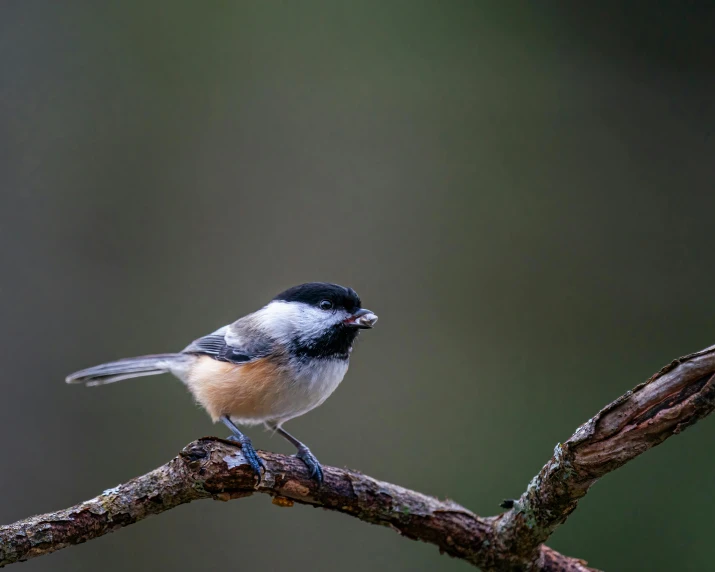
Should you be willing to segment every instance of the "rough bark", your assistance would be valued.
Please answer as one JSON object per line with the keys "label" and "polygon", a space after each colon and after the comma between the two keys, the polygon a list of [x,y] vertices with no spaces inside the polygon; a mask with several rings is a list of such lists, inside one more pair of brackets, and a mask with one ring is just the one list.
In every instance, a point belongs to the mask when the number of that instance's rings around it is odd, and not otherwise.
{"label": "rough bark", "polygon": [[677,359],[650,378],[605,407],[592,418],[578,428],[567,441],[556,446],[553,456],[533,479],[511,510],[497,517],[495,524],[501,544],[517,564],[530,557],[576,507],[578,502],[598,479],[673,435],[677,434],[712,412],[715,407],[715,345],[699,352]]}
{"label": "rough bark", "polygon": [[308,504],[349,514],[366,522],[387,526],[407,537],[435,544],[441,551],[487,570],[594,571],[584,561],[568,557],[542,545],[558,526],[565,521],[591,486],[601,477],[706,416],[715,408],[715,346],[675,361],[648,380],[613,402],[576,430],[573,436],[555,449],[554,455],[534,478],[520,498],[512,502],[510,510],[496,517],[480,517],[452,501],[443,501],[348,470],[325,466],[325,482],[321,487],[309,479],[304,465],[294,458],[260,451],[267,470],[259,486],[239,447],[216,438],[203,438],[188,445],[171,462],[76,506],[0,527],[0,567],[81,543],[188,502],[201,499],[232,500],[260,492],[272,496],[275,505],[288,507],[295,503]]}

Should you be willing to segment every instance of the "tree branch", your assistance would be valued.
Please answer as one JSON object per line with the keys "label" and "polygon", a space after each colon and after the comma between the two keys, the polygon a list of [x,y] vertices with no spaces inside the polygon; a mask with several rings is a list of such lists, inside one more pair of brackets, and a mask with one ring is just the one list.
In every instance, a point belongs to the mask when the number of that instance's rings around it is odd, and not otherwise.
{"label": "tree branch", "polygon": [[525,570],[593,572],[583,561],[561,555],[542,544],[576,507],[579,499],[602,476],[706,416],[715,408],[715,346],[680,359],[604,408],[561,445],[509,511],[494,517],[479,517],[454,502],[440,500],[348,470],[325,467],[325,483],[320,487],[309,478],[303,463],[294,458],[260,451],[267,468],[261,484],[256,486],[254,476],[239,448],[218,438],[203,438],[188,445],[171,462],[76,506],[0,527],[0,567],[78,544],[188,502],[201,499],[231,500],[258,492],[272,496],[274,505],[291,506],[296,502],[343,512],[366,522],[388,526],[407,537],[435,544],[440,550],[487,570]]}
{"label": "tree branch", "polygon": [[592,418],[577,429],[570,439],[556,446],[554,455],[534,478],[511,510],[499,516],[495,524],[502,547],[516,563],[529,558],[541,543],[545,541],[576,507],[578,502],[598,479],[672,436],[679,433],[713,411],[715,407],[715,345],[705,350],[677,359],[646,381],[608,405]]}

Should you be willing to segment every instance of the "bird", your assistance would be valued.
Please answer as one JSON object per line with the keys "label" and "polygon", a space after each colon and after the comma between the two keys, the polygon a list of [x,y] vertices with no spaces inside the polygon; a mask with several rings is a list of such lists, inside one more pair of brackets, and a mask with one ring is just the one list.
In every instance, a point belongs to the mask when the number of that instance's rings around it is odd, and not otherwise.
{"label": "bird", "polygon": [[377,315],[362,306],[360,298],[352,288],[325,282],[312,282],[294,286],[280,293],[260,309],[193,341],[180,352],[138,356],[105,363],[75,372],[66,377],[66,383],[99,386],[131,378],[170,373],[183,382],[197,403],[202,406],[214,423],[221,421],[232,432],[228,439],[240,446],[259,483],[265,464],[256,453],[251,441],[238,427],[263,424],[267,429],[277,432],[297,449],[296,455],[306,466],[311,477],[321,483],[325,480],[322,466],[309,447],[285,430],[283,424],[321,405],[341,383],[348,369],[351,352],[360,330],[373,328],[378,319]]}

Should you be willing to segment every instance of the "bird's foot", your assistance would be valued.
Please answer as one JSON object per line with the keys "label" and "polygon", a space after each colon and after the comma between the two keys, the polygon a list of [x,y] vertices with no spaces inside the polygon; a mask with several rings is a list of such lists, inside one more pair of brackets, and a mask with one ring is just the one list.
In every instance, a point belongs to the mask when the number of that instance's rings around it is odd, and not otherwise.
{"label": "bird's foot", "polygon": [[308,447],[302,446],[304,447],[299,447],[296,456],[299,459],[308,467],[310,478],[314,478],[320,484],[322,484],[324,477],[322,466],[313,454]]}
{"label": "bird's foot", "polygon": [[226,439],[240,445],[243,454],[249,464],[258,478],[257,484],[260,484],[262,477],[261,472],[261,468],[265,469],[266,467],[264,462],[257,454],[249,438],[244,436],[231,435]]}

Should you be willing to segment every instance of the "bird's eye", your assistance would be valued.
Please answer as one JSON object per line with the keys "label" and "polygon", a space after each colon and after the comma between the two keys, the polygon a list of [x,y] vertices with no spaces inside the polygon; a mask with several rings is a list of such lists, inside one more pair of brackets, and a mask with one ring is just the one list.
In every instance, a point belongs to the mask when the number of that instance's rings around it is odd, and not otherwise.
{"label": "bird's eye", "polygon": [[329,310],[333,308],[333,303],[329,300],[322,300],[319,305],[319,307],[323,310]]}

